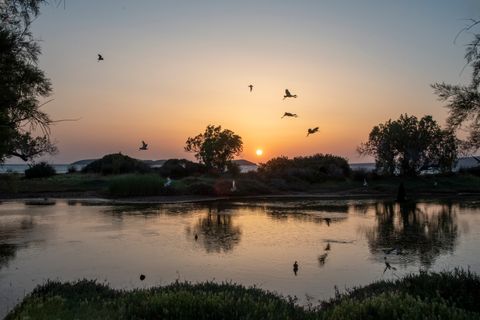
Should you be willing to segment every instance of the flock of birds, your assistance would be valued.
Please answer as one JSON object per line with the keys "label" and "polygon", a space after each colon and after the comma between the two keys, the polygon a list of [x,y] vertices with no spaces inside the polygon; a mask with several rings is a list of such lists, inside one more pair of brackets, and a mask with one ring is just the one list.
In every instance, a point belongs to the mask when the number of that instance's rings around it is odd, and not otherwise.
{"label": "flock of birds", "polygon": [[[325,248],[325,253],[319,256],[318,258],[320,265],[324,265],[327,257],[330,250],[330,243],[327,243],[327,246]],[[397,269],[388,262],[386,257],[384,257],[384,261],[385,265],[384,273],[389,270],[395,271]],[[285,89],[285,93],[282,100],[289,98],[297,98],[297,95],[290,92],[289,89]],[[281,118],[282,119],[285,117],[297,118],[298,116],[297,114],[289,112],[285,112]],[[306,137],[319,131],[319,127],[312,128],[308,128]],[[141,151],[148,150],[148,144],[142,140],[139,149]],[[299,269],[298,261],[295,261],[293,265],[293,271],[296,277]],[[104,60],[103,54],[98,54],[97,59],[97,63]],[[248,87],[250,92],[252,92],[254,87],[251,83]],[[140,278],[141,281],[145,280],[146,276],[141,273]],[[236,190],[235,182],[233,180],[232,191]],[[195,242],[198,238],[198,235],[195,233]],[[172,180],[168,179],[170,180],[165,183],[170,184]],[[368,185],[366,181],[364,181],[364,185]],[[327,221],[327,225],[329,225],[331,221]]]}
{"label": "flock of birds", "polygon": [[[297,95],[290,92],[289,89],[285,89],[285,93],[283,97],[283,101],[284,100],[287,98],[297,98]],[[319,127],[314,127],[316,128],[309,128],[307,131],[307,137],[311,134],[317,133],[319,131]],[[298,116],[297,114],[289,112],[284,112],[284,115],[280,118],[283,119],[284,117],[288,117],[297,118]],[[250,92],[252,92],[254,86],[251,84],[247,86],[250,90]]]}
{"label": "flock of birds", "polygon": [[[297,95],[290,92],[289,89],[285,89],[285,93],[283,97],[283,101],[284,100],[288,98],[297,98]],[[319,127],[315,127],[313,128],[308,128],[306,137],[310,136],[309,135],[317,133],[319,131]],[[288,117],[297,118],[298,116],[299,115],[293,113],[287,112],[285,112],[283,116],[280,118]],[[144,151],[148,150],[148,144],[144,142],[146,141],[141,141],[142,145],[139,147],[139,151]],[[104,58],[102,54],[98,53],[97,56],[97,62],[105,61],[104,60]],[[254,87],[251,83],[249,86],[248,84],[249,91],[252,92]]]}

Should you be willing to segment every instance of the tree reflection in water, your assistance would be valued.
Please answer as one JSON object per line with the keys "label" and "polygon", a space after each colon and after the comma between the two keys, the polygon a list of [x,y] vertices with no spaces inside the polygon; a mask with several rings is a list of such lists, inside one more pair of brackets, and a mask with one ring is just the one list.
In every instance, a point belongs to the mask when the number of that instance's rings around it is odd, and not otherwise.
{"label": "tree reflection in water", "polygon": [[204,216],[199,218],[195,225],[191,229],[187,228],[187,234],[192,240],[196,234],[199,238],[195,240],[202,244],[207,253],[225,253],[233,250],[236,245],[238,245],[241,239],[242,232],[239,226],[233,224],[233,220],[234,216],[228,212],[224,212],[221,207],[209,208],[208,213]]}
{"label": "tree reflection in water", "polygon": [[440,254],[450,253],[454,251],[459,233],[455,211],[451,204],[428,204],[420,205],[414,202],[404,203],[405,204],[381,203],[375,204],[376,226],[372,229],[367,230],[366,235],[370,250],[376,260],[383,261],[386,254],[390,260],[396,263],[407,264],[419,262],[421,266],[428,269]]}

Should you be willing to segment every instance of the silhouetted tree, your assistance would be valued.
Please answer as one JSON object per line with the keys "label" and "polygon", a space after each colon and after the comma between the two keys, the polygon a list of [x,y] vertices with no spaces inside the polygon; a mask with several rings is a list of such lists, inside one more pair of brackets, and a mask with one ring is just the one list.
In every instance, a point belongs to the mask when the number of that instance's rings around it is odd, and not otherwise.
{"label": "silhouetted tree", "polygon": [[223,172],[228,162],[233,160],[234,156],[240,154],[243,149],[243,143],[241,137],[229,129],[222,130],[221,126],[208,125],[204,133],[193,137],[189,137],[186,142],[185,151],[190,152],[195,152],[195,157],[200,161],[205,164],[207,168],[213,168]]}
{"label": "silhouetted tree", "polygon": [[[54,153],[56,149],[49,139],[49,126],[52,122],[48,115],[40,110],[41,104],[38,98],[47,97],[51,92],[51,85],[43,71],[38,68],[37,64],[40,48],[30,32],[31,21],[39,14],[39,7],[45,0],[2,0],[0,4],[0,134],[0,162],[15,155],[25,161],[29,160],[44,153]],[[35,129],[40,129],[41,134],[36,136]]]}
{"label": "silhouetted tree", "polygon": [[357,150],[361,154],[374,156],[377,170],[384,174],[392,175],[397,172],[401,175],[417,175],[421,170],[430,166],[436,166],[440,171],[445,172],[451,171],[453,165],[457,158],[458,152],[458,146],[457,139],[451,130],[442,130],[431,116],[425,116],[419,120],[414,116],[410,116],[403,114],[398,120],[392,121],[391,119],[384,123],[374,127],[370,133],[368,142],[361,144]]}
{"label": "silhouetted tree", "polygon": [[[447,119],[448,126],[453,130],[459,129],[463,126],[467,127],[469,132],[469,136],[467,140],[463,141],[463,147],[467,149],[476,149],[480,148],[480,94],[479,90],[480,80],[480,34],[473,34],[474,39],[467,46],[465,56],[467,63],[472,69],[472,77],[469,85],[452,85],[444,83],[436,83],[432,85],[436,93],[441,101],[446,101],[449,109],[449,115]],[[480,25],[480,20],[471,22],[472,24],[463,29],[461,32],[470,30],[474,27]]]}

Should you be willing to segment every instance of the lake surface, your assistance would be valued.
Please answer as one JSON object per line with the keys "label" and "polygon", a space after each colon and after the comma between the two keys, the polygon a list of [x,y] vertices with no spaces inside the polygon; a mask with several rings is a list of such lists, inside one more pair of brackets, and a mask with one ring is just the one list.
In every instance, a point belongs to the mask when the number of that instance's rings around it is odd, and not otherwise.
{"label": "lake surface", "polygon": [[[470,200],[459,202],[422,202],[400,206],[394,203],[374,201],[331,201],[321,200],[269,201],[250,201],[220,202],[148,206],[116,206],[94,205],[73,201],[59,201],[53,206],[28,205],[21,202],[5,202],[0,205],[0,317],[2,317],[36,286],[49,279],[68,281],[86,278],[109,283],[112,287],[126,289],[168,284],[174,281],[231,281],[249,286],[254,285],[286,295],[297,296],[301,305],[334,296],[336,286],[342,291],[353,286],[364,285],[376,280],[389,279],[425,269],[439,271],[460,266],[480,273],[480,201]],[[385,270],[384,256],[397,270]],[[291,265],[298,260],[299,268],[296,276]],[[139,274],[146,274],[145,282],[139,280]]]}

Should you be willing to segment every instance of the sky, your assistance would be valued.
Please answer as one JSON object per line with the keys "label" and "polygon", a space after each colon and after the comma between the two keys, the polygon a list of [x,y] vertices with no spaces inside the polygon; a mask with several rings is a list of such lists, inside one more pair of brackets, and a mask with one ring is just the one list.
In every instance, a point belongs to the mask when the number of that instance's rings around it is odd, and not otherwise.
{"label": "sky", "polygon": [[[454,44],[455,35],[469,22],[465,19],[480,18],[480,2],[475,0],[449,1],[436,0],[424,1],[336,1],[304,0],[300,1],[158,0],[65,0],[65,7],[56,0],[43,7],[31,29],[43,48],[39,64],[53,83],[52,101],[42,108],[54,119],[81,118],[73,122],[59,122],[52,127],[52,137],[60,152],[44,159],[54,163],[69,163],[78,159],[97,158],[109,153],[120,152],[139,159],[195,158],[184,150],[185,140],[202,132],[208,124],[220,125],[241,135],[245,148],[239,157],[260,163],[281,155],[290,157],[329,153],[345,157],[351,162],[367,162],[372,160],[358,155],[355,148],[367,139],[372,127],[406,113],[420,117],[429,113],[443,126],[447,112],[430,87],[434,82],[467,83],[469,76],[468,68],[463,73],[465,44],[472,38],[471,34],[463,33]],[[286,87],[299,98],[282,100]],[[138,151],[141,139],[149,143],[149,151]],[[318,134],[306,137],[307,128],[320,127]],[[284,112],[297,113],[299,118],[281,118]],[[264,152],[260,158],[254,153],[260,147]],[[103,54],[104,61],[97,62],[97,53]],[[254,85],[253,92],[249,92],[248,84]]]}

